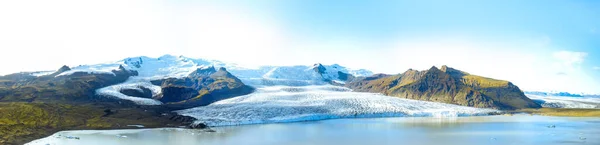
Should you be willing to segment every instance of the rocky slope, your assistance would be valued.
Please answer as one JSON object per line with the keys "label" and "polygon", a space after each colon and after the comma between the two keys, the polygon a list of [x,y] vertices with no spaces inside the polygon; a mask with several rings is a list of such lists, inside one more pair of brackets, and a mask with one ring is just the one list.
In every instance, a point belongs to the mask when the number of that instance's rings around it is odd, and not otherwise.
{"label": "rocky slope", "polygon": [[433,67],[426,71],[409,70],[401,74],[395,75],[388,75],[380,74],[367,77],[359,77],[344,85],[356,91],[367,92],[374,92],[396,97],[419,100],[438,102],[468,106],[483,108],[493,108],[506,110],[528,108],[540,108],[541,106],[525,96],[523,92],[518,87],[507,81],[497,80],[474,75],[442,65],[440,69]]}
{"label": "rocky slope", "polygon": [[138,72],[127,70],[123,67],[110,71],[114,74],[94,74],[82,72],[77,72],[67,76],[57,76],[61,73],[70,70],[67,66],[63,66],[56,72],[38,77],[30,75],[30,73],[18,73],[4,76],[0,76],[0,89],[0,102],[32,102],[55,103],[81,103],[92,102],[100,100],[105,100],[105,98],[99,98],[93,93],[96,89],[107,86],[123,82],[131,76],[136,76]]}
{"label": "rocky slope", "polygon": [[251,87],[246,85],[239,79],[230,73],[224,68],[217,70],[213,67],[207,67],[209,68],[198,69],[190,74],[187,78],[179,79],[171,78],[162,80],[152,81],[153,84],[161,86],[162,90],[162,94],[155,97],[154,99],[158,99],[162,102],[172,106],[182,106],[183,108],[208,105],[209,104],[217,101],[251,93],[254,89]]}

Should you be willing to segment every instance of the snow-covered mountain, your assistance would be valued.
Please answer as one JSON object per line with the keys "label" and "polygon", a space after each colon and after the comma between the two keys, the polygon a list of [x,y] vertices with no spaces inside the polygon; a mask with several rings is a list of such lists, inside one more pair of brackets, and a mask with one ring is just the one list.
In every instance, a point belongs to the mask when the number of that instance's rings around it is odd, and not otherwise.
{"label": "snow-covered mountain", "polygon": [[[152,80],[166,78],[180,78],[186,76],[190,73],[198,68],[213,66],[217,68],[224,67],[233,74],[240,78],[254,78],[277,79],[297,80],[316,81],[325,79],[334,80],[339,80],[339,72],[350,74],[354,76],[368,76],[373,74],[372,72],[364,69],[350,69],[337,64],[329,65],[316,64],[312,66],[305,66],[301,65],[291,66],[271,66],[267,65],[256,68],[240,66],[234,63],[226,63],[216,60],[198,59],[190,58],[183,56],[165,55],[157,58],[153,58],[144,56],[127,58],[119,61],[107,63],[88,65],[82,65],[72,68],[72,70],[65,72],[59,75],[68,75],[77,72],[100,73],[111,73],[111,70],[117,69],[120,65],[129,70],[135,70],[139,72],[138,79]],[[324,67],[324,71],[320,73],[315,72],[315,67]]]}
{"label": "snow-covered mountain", "polygon": [[82,72],[104,74],[113,74],[112,70],[116,70],[120,67],[130,70],[137,71],[139,75],[130,77],[126,82],[102,88],[96,91],[97,95],[110,96],[133,101],[138,104],[145,105],[158,105],[162,104],[161,102],[150,98],[143,98],[131,96],[121,93],[121,90],[128,89],[137,90],[142,87],[151,90],[152,96],[160,95],[162,93],[160,87],[151,83],[151,81],[169,78],[182,78],[187,76],[195,70],[210,67],[220,67],[225,68],[231,73],[242,80],[246,84],[254,86],[268,86],[279,85],[296,86],[319,85],[325,85],[332,81],[340,83],[346,82],[344,74],[350,74],[353,76],[367,76],[372,75],[372,72],[362,69],[356,70],[347,68],[336,64],[332,65],[325,65],[319,64],[303,66],[302,65],[292,66],[263,66],[256,68],[245,67],[232,63],[225,63],[220,61],[203,59],[195,59],[182,56],[165,55],[157,58],[145,57],[145,56],[125,58],[119,61],[106,63],[87,65],[82,65],[74,67],[70,70],[61,73],[56,77],[61,76],[70,75],[77,72]]}

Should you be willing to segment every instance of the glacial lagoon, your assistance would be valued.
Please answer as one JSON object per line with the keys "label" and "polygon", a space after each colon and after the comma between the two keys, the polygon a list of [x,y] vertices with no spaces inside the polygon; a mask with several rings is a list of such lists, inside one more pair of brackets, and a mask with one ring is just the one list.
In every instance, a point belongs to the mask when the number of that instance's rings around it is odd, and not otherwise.
{"label": "glacial lagoon", "polygon": [[600,118],[532,116],[524,114],[509,116],[504,115],[488,116],[456,117],[407,117],[338,119],[302,122],[213,127],[214,133],[203,130],[172,128],[117,130],[88,130],[62,131],[48,137],[28,143],[34,145],[79,145],[83,144],[90,145],[129,145],[133,144],[154,145],[170,144],[175,145],[278,145],[282,144],[291,145],[311,144],[316,145],[343,144],[348,145],[381,144],[395,145],[400,144],[423,145],[524,145],[528,144],[537,145],[600,145]]}

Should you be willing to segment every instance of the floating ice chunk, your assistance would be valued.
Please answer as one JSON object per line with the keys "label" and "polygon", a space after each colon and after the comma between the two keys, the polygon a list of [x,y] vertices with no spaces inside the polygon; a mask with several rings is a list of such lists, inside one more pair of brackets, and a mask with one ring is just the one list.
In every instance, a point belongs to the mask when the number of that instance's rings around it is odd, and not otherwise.
{"label": "floating ice chunk", "polygon": [[146,126],[140,125],[126,125],[129,127],[135,127],[139,128],[143,128]]}

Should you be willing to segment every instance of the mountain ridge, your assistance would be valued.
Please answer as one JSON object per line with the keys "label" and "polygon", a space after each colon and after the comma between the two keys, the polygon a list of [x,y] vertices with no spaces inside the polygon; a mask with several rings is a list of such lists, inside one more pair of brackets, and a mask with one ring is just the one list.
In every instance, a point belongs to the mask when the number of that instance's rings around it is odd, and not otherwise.
{"label": "mountain ridge", "polygon": [[[106,71],[115,68],[119,70],[127,70],[138,73],[123,83],[102,89],[96,92],[106,96],[116,96],[123,99],[134,99],[137,104],[157,105],[163,103],[152,99],[163,97],[162,88],[172,85],[159,83],[163,80],[175,80],[179,79],[188,81],[202,78],[198,74],[208,76],[223,70],[232,81],[229,83],[240,84],[248,83],[252,85],[307,85],[313,84],[320,85],[329,84],[348,87],[356,91],[381,93],[385,95],[421,100],[448,103],[474,107],[506,109],[514,109],[531,107],[536,108],[538,107],[525,97],[519,88],[510,82],[473,75],[444,65],[439,68],[432,66],[429,70],[421,71],[410,69],[398,75],[374,74],[363,69],[357,70],[352,70],[336,64],[328,65],[317,63],[311,66],[264,66],[257,68],[246,68],[233,64],[229,64],[214,60],[188,58],[183,56],[166,55],[156,58],[152,58],[143,56],[126,58],[115,63],[91,65],[84,65],[72,68],[64,66],[54,73],[55,77],[86,73],[90,74],[110,74],[117,75],[112,71]],[[191,82],[169,81],[183,88],[171,87],[173,89],[186,90],[184,86],[193,87],[188,89],[203,90],[193,86]],[[510,100],[498,96],[512,96],[508,98],[518,98],[521,102],[505,103]],[[145,97],[128,96],[134,94]],[[24,74],[24,78],[32,77]],[[457,99],[460,95],[465,99]],[[295,84],[289,84],[289,82],[298,82]],[[216,67],[222,68],[217,72]],[[226,68],[230,68],[228,72]]]}
{"label": "mountain ridge", "polygon": [[344,85],[356,91],[380,93],[385,95],[411,99],[438,102],[483,108],[493,108],[506,110],[526,108],[540,108],[539,104],[535,104],[531,99],[527,98],[519,88],[508,81],[504,81],[473,75],[444,65],[440,70],[434,66],[427,70],[422,71],[418,71],[410,69],[403,73],[395,75],[382,75],[369,78],[365,77],[358,79]]}

